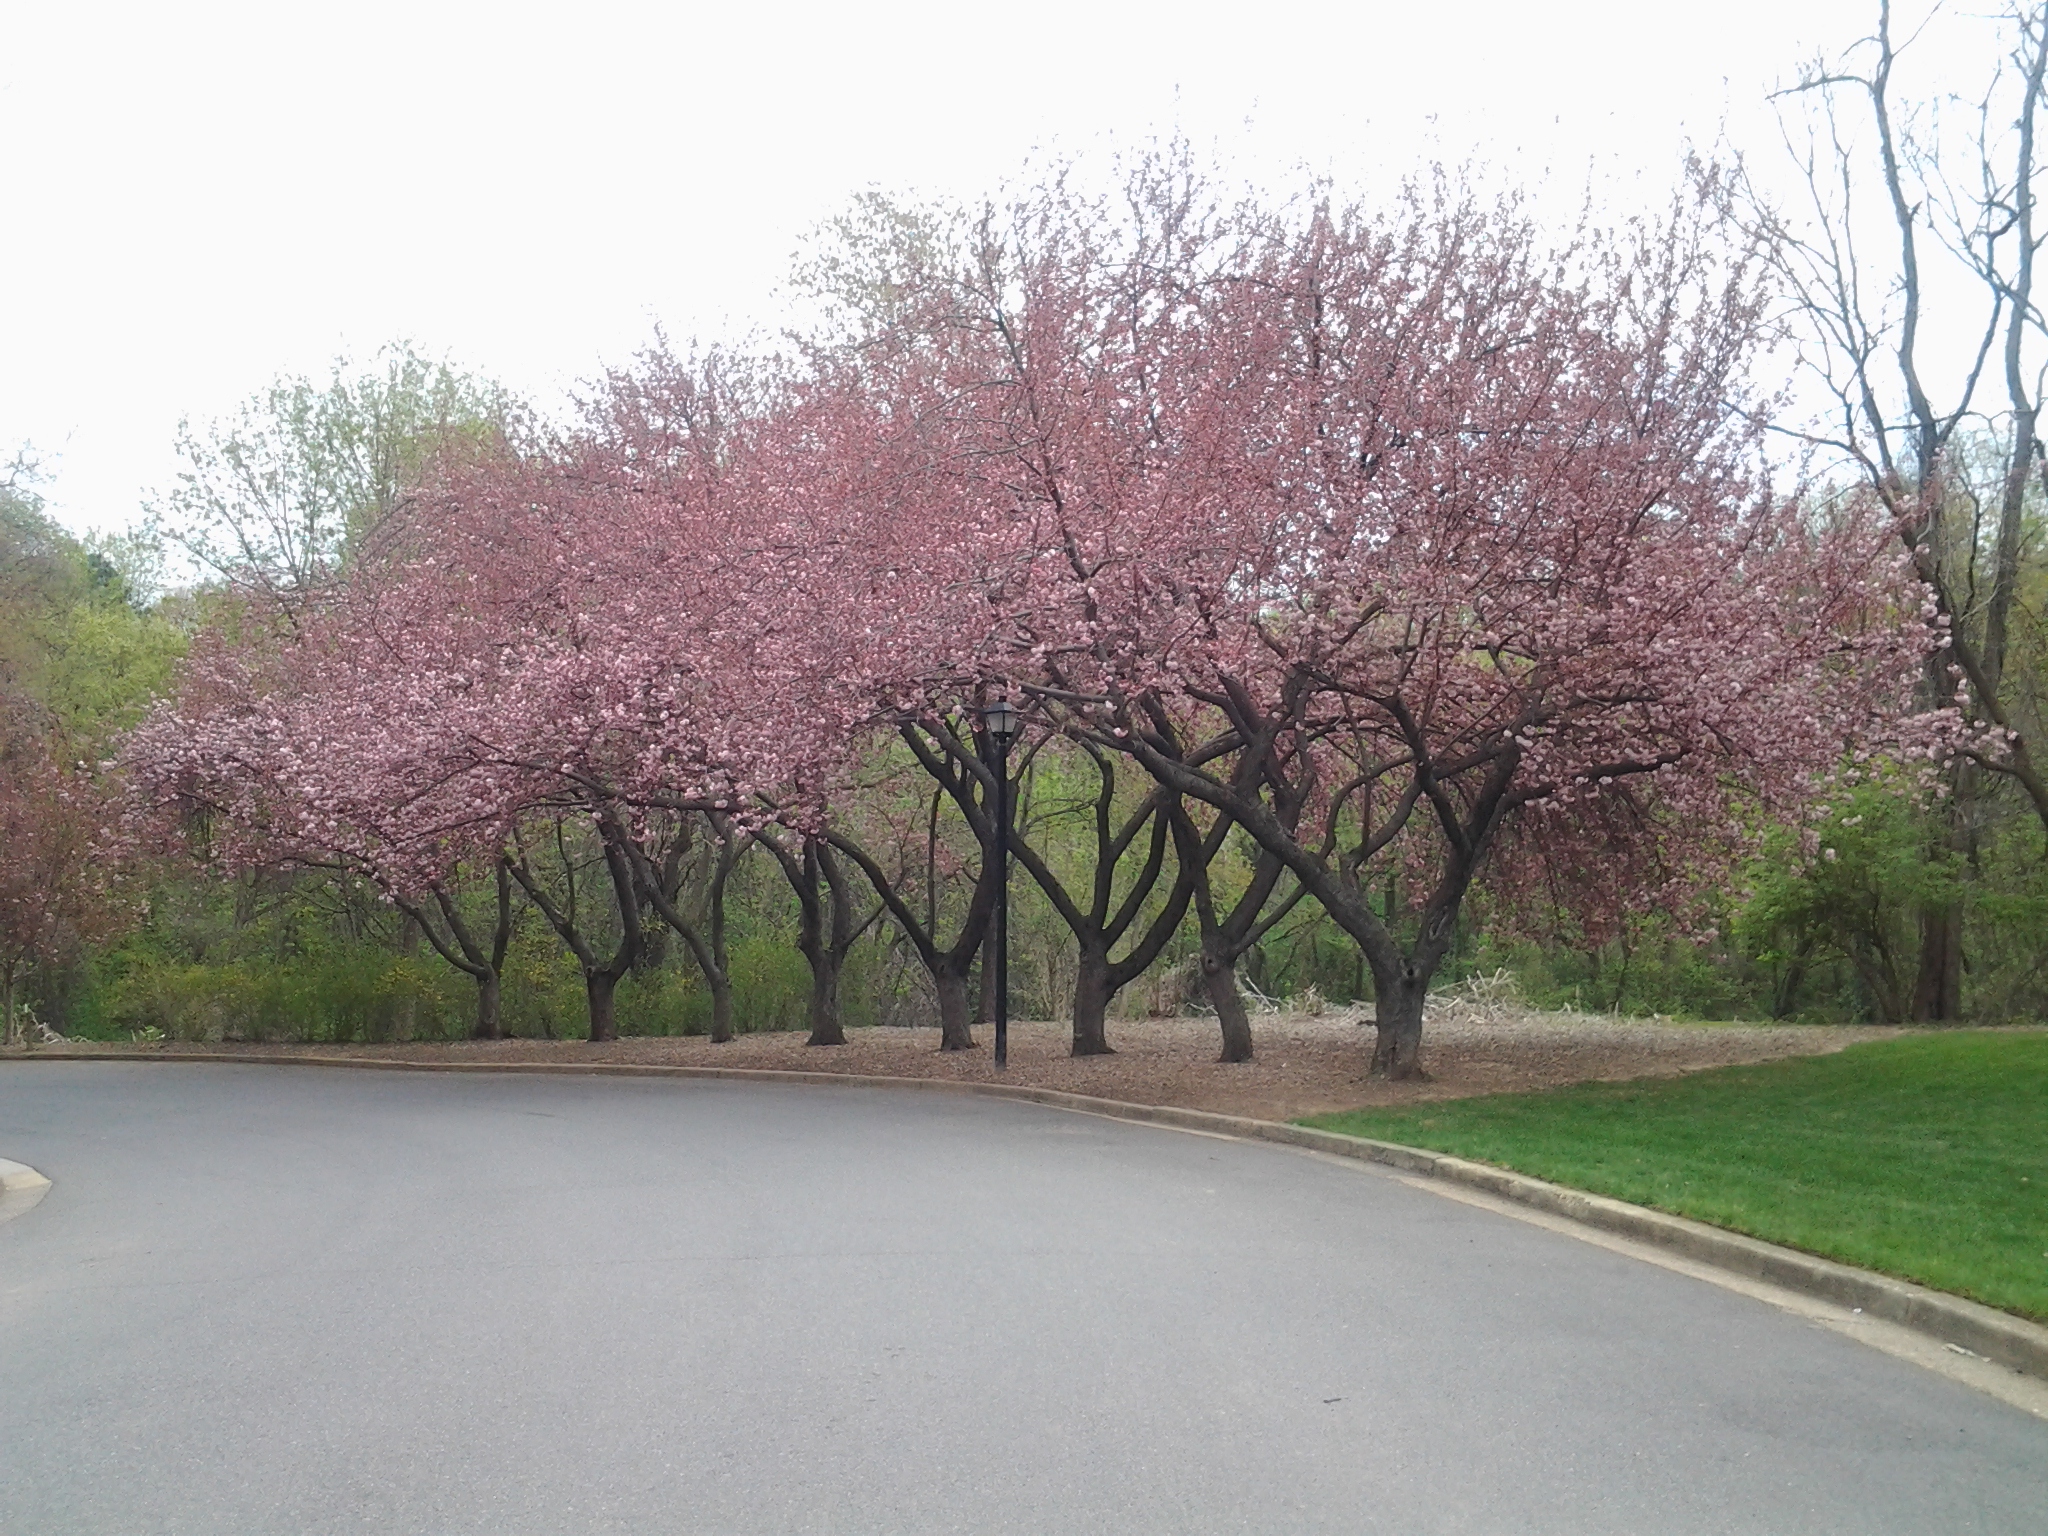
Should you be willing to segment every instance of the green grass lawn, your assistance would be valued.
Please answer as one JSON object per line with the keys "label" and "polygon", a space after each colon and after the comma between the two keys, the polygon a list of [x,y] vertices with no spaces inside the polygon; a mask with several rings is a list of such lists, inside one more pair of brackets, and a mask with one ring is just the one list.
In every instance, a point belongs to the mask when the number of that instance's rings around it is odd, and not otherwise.
{"label": "green grass lawn", "polygon": [[1920,1035],[1853,1046],[1833,1055],[1706,1071],[1677,1079],[1601,1084],[1313,1117],[1302,1124],[1446,1152],[1697,1219],[1965,1296],[2035,1319],[2048,1320],[2048,1034],[1971,1031]]}

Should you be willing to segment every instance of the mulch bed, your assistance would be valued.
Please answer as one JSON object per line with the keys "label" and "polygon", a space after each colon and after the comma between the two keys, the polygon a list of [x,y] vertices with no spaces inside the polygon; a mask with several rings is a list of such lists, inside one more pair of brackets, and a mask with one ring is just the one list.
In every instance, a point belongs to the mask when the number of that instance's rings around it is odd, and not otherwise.
{"label": "mulch bed", "polygon": [[[1110,1021],[1111,1056],[1073,1058],[1066,1025],[1044,1022],[1012,1023],[1006,1083],[1277,1120],[1344,1109],[1534,1089],[1584,1081],[1670,1076],[1710,1067],[1832,1052],[1857,1041],[1897,1037],[1899,1029],[1804,1025],[1691,1024],[1521,1010],[1453,1011],[1430,1020],[1423,1041],[1427,1083],[1389,1083],[1367,1077],[1374,1031],[1357,1011],[1257,1016],[1255,1061],[1220,1065],[1215,1023],[1195,1018]],[[636,1037],[602,1045],[560,1040],[363,1045],[173,1044],[152,1047],[69,1042],[62,1048],[96,1054],[203,1056],[240,1051],[414,1061],[604,1063],[763,1068],[820,1074],[995,1081],[988,1027],[979,1028],[974,1052],[940,1053],[936,1029],[882,1028],[850,1030],[847,1046],[809,1048],[802,1033],[755,1034],[719,1046],[702,1037]]]}

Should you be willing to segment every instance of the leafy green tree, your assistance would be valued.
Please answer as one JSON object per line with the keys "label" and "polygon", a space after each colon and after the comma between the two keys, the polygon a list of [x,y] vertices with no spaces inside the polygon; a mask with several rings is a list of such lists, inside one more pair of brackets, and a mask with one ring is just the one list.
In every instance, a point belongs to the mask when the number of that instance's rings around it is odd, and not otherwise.
{"label": "leafy green tree", "polygon": [[16,998],[26,983],[33,991],[80,957],[84,946],[124,925],[128,912],[112,857],[114,812],[94,764],[116,731],[131,722],[166,683],[184,643],[183,631],[162,613],[141,603],[116,558],[65,533],[46,514],[34,455],[24,448],[0,475],[0,1032],[11,1044],[17,1034]]}
{"label": "leafy green tree", "polygon": [[97,751],[113,732],[131,723],[154,695],[164,689],[185,641],[182,627],[136,583],[144,551],[121,540],[79,541],[45,515],[34,458],[24,449],[0,479],[0,691],[34,704],[70,749]]}
{"label": "leafy green tree", "polygon": [[1895,769],[1860,778],[1831,799],[1823,816],[1804,828],[1776,833],[1752,872],[1752,893],[1736,920],[1737,938],[1752,955],[1775,969],[1778,979],[1775,1013],[1790,1012],[1805,973],[1828,960],[1846,960],[1860,981],[1871,1013],[1881,1022],[1902,1024],[1915,1016],[1920,916],[1931,906],[1961,909],[1976,891],[1962,858],[1930,844],[1929,829],[1940,816],[1917,784]]}
{"label": "leafy green tree", "polygon": [[177,449],[186,463],[174,488],[150,505],[147,528],[186,555],[202,572],[260,592],[287,613],[344,566],[374,531],[411,503],[422,476],[434,462],[488,452],[527,422],[524,408],[504,388],[422,355],[408,344],[393,344],[364,369],[339,359],[325,384],[306,377],[283,377],[244,403],[233,416],[198,428],[181,422]]}

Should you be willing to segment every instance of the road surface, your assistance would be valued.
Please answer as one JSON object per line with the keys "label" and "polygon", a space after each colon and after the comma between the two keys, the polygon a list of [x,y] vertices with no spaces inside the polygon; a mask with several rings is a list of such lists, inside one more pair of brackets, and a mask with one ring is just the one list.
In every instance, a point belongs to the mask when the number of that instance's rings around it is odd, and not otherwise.
{"label": "road surface", "polygon": [[0,1226],[0,1533],[69,1533],[1101,1532],[2034,1533],[2048,1530],[2048,1423],[1753,1300],[1331,1159],[1000,1101],[849,1087],[184,1065],[27,1063],[0,1066],[0,1149],[55,1181],[42,1205]]}

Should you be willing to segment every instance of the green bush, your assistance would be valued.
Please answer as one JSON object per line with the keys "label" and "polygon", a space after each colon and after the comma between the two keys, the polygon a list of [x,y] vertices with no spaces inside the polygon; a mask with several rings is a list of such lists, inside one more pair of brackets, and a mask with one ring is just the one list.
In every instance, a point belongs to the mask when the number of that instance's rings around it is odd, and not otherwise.
{"label": "green bush", "polygon": [[116,1038],[153,1028],[169,1039],[198,1042],[248,1041],[379,1042],[408,1039],[439,1039],[462,1033],[474,999],[470,981],[436,962],[359,950],[279,961],[239,961],[212,965],[164,961],[131,966],[114,984],[95,1032]]}
{"label": "green bush", "polygon": [[668,966],[630,974],[620,983],[615,1000],[615,1018],[620,1035],[655,1036],[708,1034],[709,1006],[708,992],[703,996],[701,1008],[697,1005],[702,986],[696,975]]}
{"label": "green bush", "polygon": [[[809,965],[791,943],[777,935],[744,938],[733,945],[728,958],[734,997],[734,1027],[738,1032],[761,1032],[807,1028],[811,981]],[[709,994],[702,999],[703,1028],[708,1029]],[[842,981],[842,995],[848,1003],[853,1001]]]}

